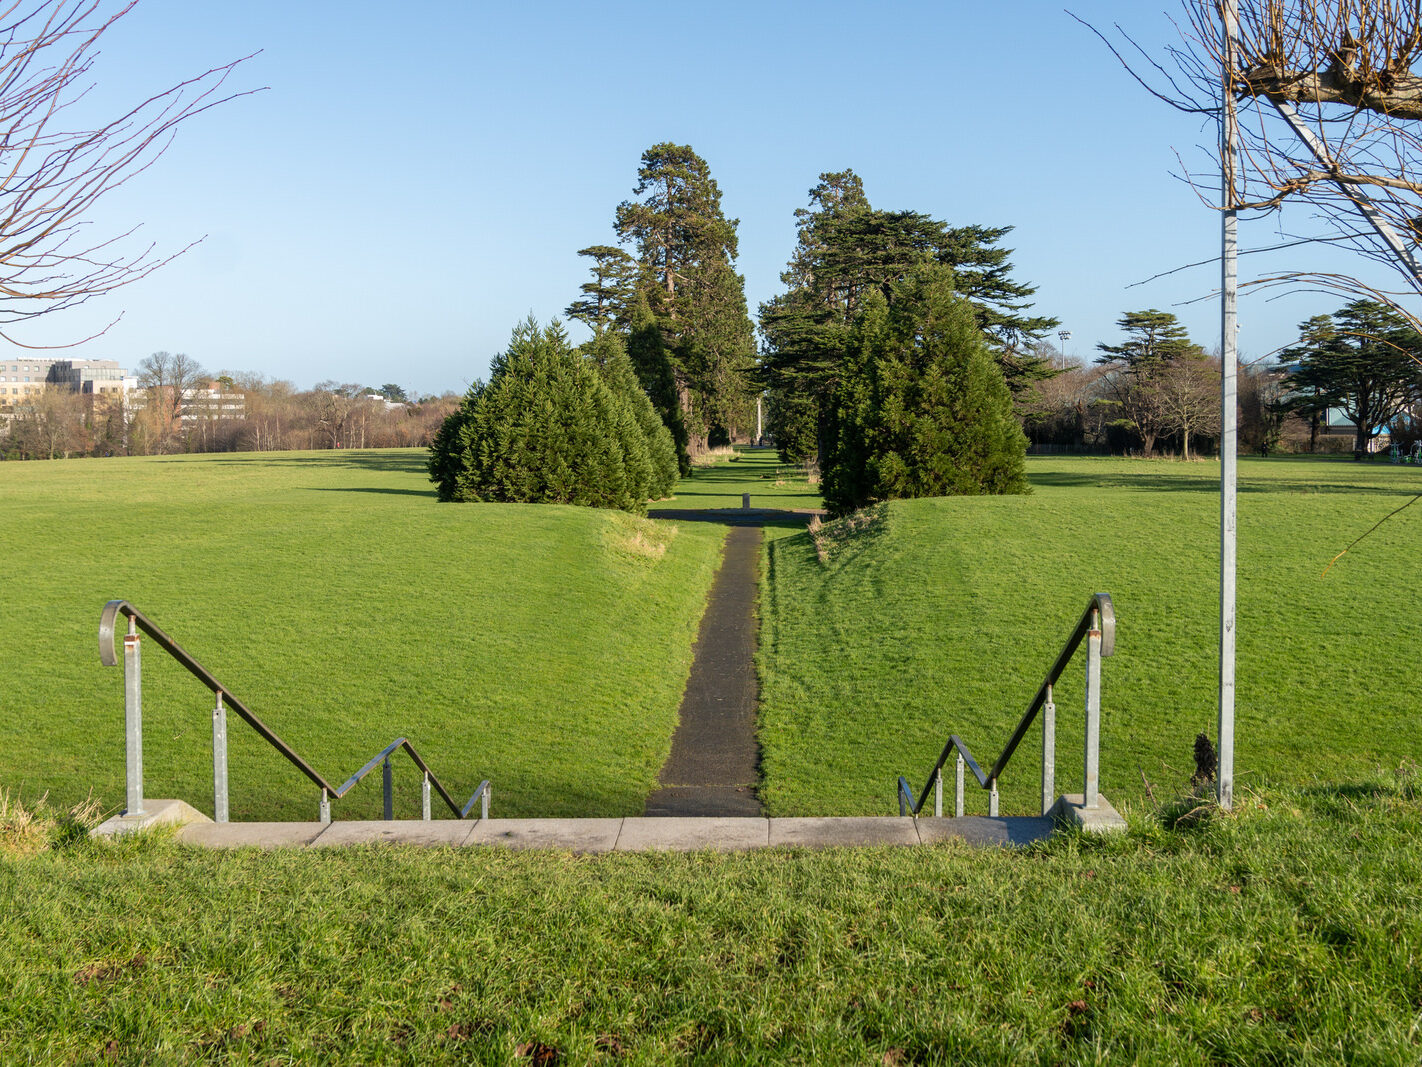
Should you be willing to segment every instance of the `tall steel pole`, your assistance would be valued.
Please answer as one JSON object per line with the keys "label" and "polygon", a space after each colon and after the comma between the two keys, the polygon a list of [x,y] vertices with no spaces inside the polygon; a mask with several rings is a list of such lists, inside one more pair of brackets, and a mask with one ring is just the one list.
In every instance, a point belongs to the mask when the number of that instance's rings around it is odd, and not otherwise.
{"label": "tall steel pole", "polygon": [[1236,656],[1237,484],[1237,252],[1236,171],[1238,131],[1233,84],[1237,22],[1237,0],[1226,0],[1221,4],[1224,39],[1222,81],[1221,165],[1222,183],[1222,306],[1221,329],[1222,380],[1221,483],[1220,639],[1217,792],[1218,804],[1226,810],[1232,807],[1234,763],[1235,661]]}

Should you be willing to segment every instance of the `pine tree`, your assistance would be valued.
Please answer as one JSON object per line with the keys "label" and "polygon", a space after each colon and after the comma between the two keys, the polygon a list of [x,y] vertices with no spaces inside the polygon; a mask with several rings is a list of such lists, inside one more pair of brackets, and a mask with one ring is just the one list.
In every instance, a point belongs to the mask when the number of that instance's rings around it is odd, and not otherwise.
{"label": "pine tree", "polygon": [[442,501],[548,502],[642,511],[654,482],[654,465],[647,439],[630,404],[605,383],[596,365],[575,352],[557,321],[544,329],[531,317],[514,330],[508,349],[494,360],[489,383],[477,383],[435,435],[428,466]]}
{"label": "pine tree", "polygon": [[1117,424],[1131,430],[1140,438],[1145,455],[1152,455],[1158,437],[1169,430],[1169,421],[1158,380],[1176,361],[1201,358],[1202,354],[1173,314],[1153,309],[1125,313],[1116,324],[1129,336],[1119,345],[1098,344],[1097,348],[1104,354],[1095,361],[1111,368],[1104,380],[1111,402],[1122,412]]}
{"label": "pine tree", "polygon": [[593,261],[589,269],[594,278],[580,287],[583,295],[568,306],[565,313],[571,318],[583,322],[599,337],[610,328],[625,334],[630,328],[636,289],[637,264],[623,249],[605,245],[595,245],[580,250],[577,254]]}
{"label": "pine tree", "polygon": [[889,300],[896,285],[927,264],[952,268],[956,291],[967,300],[976,321],[1014,394],[1028,396],[1034,382],[1053,373],[1047,360],[1035,355],[1034,344],[1058,323],[1055,319],[1025,314],[1035,289],[1011,278],[1010,250],[996,246],[1012,227],[953,227],[918,212],[877,210],[871,207],[858,176],[850,170],[822,174],[810,194],[810,207],[797,210],[798,244],[782,277],[785,292],[760,306],[760,325],[766,343],[758,375],[774,391],[813,395],[819,412],[821,450],[827,447],[825,419],[830,399],[848,360],[852,327],[869,293]]}
{"label": "pine tree", "polygon": [[[743,278],[735,272],[738,220],[724,218],[720,191],[705,162],[690,146],[661,143],[644,152],[634,196],[617,208],[615,226],[621,241],[635,244],[640,268],[639,289],[661,336],[662,353],[670,367],[677,407],[690,447],[701,448],[710,430],[742,412],[753,388],[747,374],[754,364],[753,329],[746,309]],[[656,396],[663,388],[659,378],[643,379],[644,386],[666,415]],[[639,373],[652,368],[633,351]]]}
{"label": "pine tree", "polygon": [[822,466],[823,492],[831,513],[842,514],[881,500],[943,495],[1025,493],[1025,438],[1013,412],[1010,393],[968,302],[954,292],[952,273],[942,266],[928,266],[915,271],[895,288],[888,301],[878,291],[867,294],[851,338],[851,353],[830,413],[834,441]]}
{"label": "pine tree", "polygon": [[1356,301],[1327,317],[1315,317],[1300,325],[1300,343],[1285,350],[1280,359],[1294,365],[1285,382],[1297,394],[1289,406],[1300,414],[1317,417],[1336,407],[1354,424],[1354,457],[1361,460],[1380,431],[1422,398],[1422,336],[1392,309],[1373,301]]}
{"label": "pine tree", "polygon": [[597,369],[604,382],[625,405],[638,428],[646,449],[648,468],[644,497],[660,500],[671,495],[680,474],[677,451],[672,437],[641,385],[625,346],[615,333],[606,333],[584,346],[585,353]]}

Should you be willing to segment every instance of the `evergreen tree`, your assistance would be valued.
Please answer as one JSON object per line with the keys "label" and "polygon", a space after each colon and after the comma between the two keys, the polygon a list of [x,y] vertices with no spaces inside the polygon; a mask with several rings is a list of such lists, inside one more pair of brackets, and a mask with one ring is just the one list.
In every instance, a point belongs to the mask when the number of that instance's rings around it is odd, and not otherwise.
{"label": "evergreen tree", "polygon": [[630,329],[636,288],[637,264],[624,250],[612,246],[596,245],[579,250],[578,255],[592,259],[590,270],[594,278],[580,287],[583,295],[565,309],[568,316],[584,323],[599,337],[609,328],[625,333]]}
{"label": "evergreen tree", "polygon": [[888,301],[877,291],[869,292],[853,330],[850,359],[836,389],[830,417],[834,440],[822,468],[823,492],[831,513],[842,514],[881,500],[930,496],[1025,492],[1025,438],[1012,410],[1011,395],[968,302],[955,293],[951,271],[932,264],[915,271],[895,287]]}
{"label": "evergreen tree", "polygon": [[1152,455],[1157,438],[1170,427],[1160,380],[1176,362],[1201,358],[1203,353],[1189,338],[1186,331],[1173,314],[1153,309],[1125,313],[1116,325],[1127,334],[1127,339],[1118,345],[1097,344],[1102,354],[1095,362],[1110,368],[1104,380],[1111,403],[1121,410],[1122,418],[1115,423],[1131,430],[1140,438],[1145,455]]}
{"label": "evergreen tree", "polygon": [[531,317],[514,330],[508,350],[495,358],[489,383],[477,383],[435,435],[428,466],[441,500],[563,503],[641,511],[653,482],[653,463],[645,436],[630,405],[605,384],[596,366],[575,352],[557,321],[542,330]]}
{"label": "evergreen tree", "polygon": [[760,325],[766,343],[760,366],[761,380],[772,389],[811,394],[819,409],[821,450],[826,446],[824,421],[829,402],[848,358],[852,325],[870,292],[889,300],[895,286],[917,269],[934,264],[953,269],[956,291],[966,300],[1014,394],[1027,394],[1033,382],[1053,373],[1048,361],[1034,353],[1037,340],[1058,323],[1055,319],[1025,314],[1035,289],[1011,279],[1010,251],[996,245],[1012,228],[973,226],[954,228],[918,212],[873,210],[858,176],[848,170],[824,174],[810,193],[810,208],[797,210],[798,244],[781,279],[787,291],[760,306]]}
{"label": "evergreen tree", "polygon": [[[753,329],[746,310],[743,278],[733,271],[738,247],[735,219],[726,220],[721,208],[721,193],[706,164],[689,146],[661,143],[644,152],[634,196],[617,208],[615,227],[622,242],[635,244],[640,268],[639,289],[661,336],[661,352],[670,368],[677,409],[690,445],[700,448],[712,427],[735,428],[726,422],[742,413],[753,389],[747,373],[754,364]],[[655,370],[659,377],[642,381],[655,403],[663,387],[656,360],[640,358],[633,352],[638,371]],[[651,349],[645,339],[633,348]]]}
{"label": "evergreen tree", "polygon": [[625,403],[645,443],[648,461],[648,472],[644,496],[653,499],[660,499],[670,496],[681,473],[676,448],[671,433],[661,419],[641,385],[623,342],[615,333],[606,333],[584,346],[585,353],[592,361],[606,385]]}
{"label": "evergreen tree", "polygon": [[1354,425],[1354,457],[1361,460],[1373,439],[1390,423],[1422,399],[1422,336],[1392,309],[1373,301],[1356,301],[1326,318],[1317,316],[1301,325],[1301,342],[1283,351],[1281,360],[1295,365],[1285,384],[1297,394],[1289,406],[1301,415],[1319,417],[1331,408],[1339,408]]}
{"label": "evergreen tree", "polygon": [[672,360],[645,292],[639,291],[635,297],[631,329],[627,344],[628,354],[640,383],[672,437],[680,473],[684,475],[690,471],[689,440]]}

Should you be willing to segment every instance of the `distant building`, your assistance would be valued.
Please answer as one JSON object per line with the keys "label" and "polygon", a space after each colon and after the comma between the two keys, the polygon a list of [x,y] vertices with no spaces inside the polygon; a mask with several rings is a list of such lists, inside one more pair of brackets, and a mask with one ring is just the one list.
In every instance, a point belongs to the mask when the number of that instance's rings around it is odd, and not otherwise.
{"label": "distant building", "polygon": [[44,390],[48,382],[48,376],[56,360],[12,359],[0,364],[0,406],[12,407],[24,403],[27,398]]}
{"label": "distant building", "polygon": [[27,399],[49,387],[64,387],[75,393],[123,402],[137,386],[136,380],[127,374],[117,361],[110,360],[32,359],[10,360],[0,363],[0,407],[12,407],[26,403]]}

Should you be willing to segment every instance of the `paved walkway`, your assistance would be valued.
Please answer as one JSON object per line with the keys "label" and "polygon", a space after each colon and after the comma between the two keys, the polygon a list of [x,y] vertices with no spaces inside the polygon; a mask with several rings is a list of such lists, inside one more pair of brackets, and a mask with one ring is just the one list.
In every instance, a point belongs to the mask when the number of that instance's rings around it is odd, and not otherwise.
{"label": "paved walkway", "polygon": [[762,810],[755,791],[759,779],[756,722],[758,684],[754,664],[757,635],[756,607],[759,553],[764,531],[757,525],[735,525],[727,535],[722,564],[712,585],[694,649],[693,664],[682,701],[669,757],[659,775],[660,786],[646,800],[645,815],[657,817],[700,816],[759,816]]}
{"label": "paved walkway", "polygon": [[601,819],[493,819],[477,821],[338,821],[330,823],[189,823],[177,832],[181,842],[204,847],[275,847],[318,848],[374,843],[453,847],[474,846],[561,849],[584,853],[647,851],[747,850],[767,847],[924,846],[955,840],[978,845],[1019,846],[1049,835],[1052,821],[1044,818],[926,818],[870,817],[822,818],[629,817]]}

